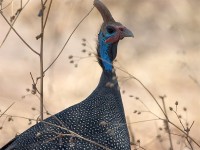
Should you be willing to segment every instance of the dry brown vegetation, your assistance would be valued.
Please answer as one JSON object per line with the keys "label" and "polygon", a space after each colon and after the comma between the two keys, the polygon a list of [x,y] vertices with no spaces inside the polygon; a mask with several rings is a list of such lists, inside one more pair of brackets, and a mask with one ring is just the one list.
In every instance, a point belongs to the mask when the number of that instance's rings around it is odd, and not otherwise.
{"label": "dry brown vegetation", "polygon": [[[199,0],[195,0],[191,1],[187,0],[152,0],[148,1],[140,0],[104,0],[112,12],[114,17],[133,31],[135,35],[135,39],[125,39],[120,42],[116,65],[119,78],[128,125],[130,130],[133,149],[139,149],[152,150],[157,149],[168,150],[171,144],[174,150],[200,149],[200,120],[199,116],[200,110],[200,58],[199,60],[200,52],[200,19]],[[93,90],[98,82],[101,70],[93,54],[96,46],[96,36],[102,21],[97,11],[95,9],[77,29],[57,61],[46,73],[44,79],[44,111],[48,110],[44,117],[58,112],[74,104],[79,102],[89,95]],[[17,134],[22,132],[35,123],[40,113],[40,102],[38,98],[38,94],[32,86],[33,82],[29,72],[31,72],[34,80],[40,76],[40,68],[39,59],[19,38],[12,29],[0,50],[0,147],[7,142]],[[49,17],[45,28],[44,49],[44,69],[49,66],[61,49],[72,31],[92,6],[92,0],[65,0],[63,1],[53,0]],[[40,3],[31,0],[23,10],[22,10],[13,27],[31,47],[39,51],[41,44],[35,37],[41,34],[40,26],[41,18],[37,16],[40,9]],[[8,5],[2,12],[8,20],[13,22],[16,18],[11,16],[18,16],[21,0],[17,0],[13,1],[9,0],[0,1],[4,3],[1,9]],[[0,44],[4,39],[9,30],[9,26],[1,15],[0,20]],[[137,77],[142,84],[133,78]],[[48,7],[51,0],[47,0]],[[23,6],[27,2],[23,0]],[[184,135],[179,129],[185,132]]]}

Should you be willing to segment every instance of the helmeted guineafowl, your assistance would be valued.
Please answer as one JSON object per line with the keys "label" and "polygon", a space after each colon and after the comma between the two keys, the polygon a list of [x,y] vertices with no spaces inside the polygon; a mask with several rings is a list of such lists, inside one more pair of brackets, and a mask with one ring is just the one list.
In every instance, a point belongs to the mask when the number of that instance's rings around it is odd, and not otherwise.
{"label": "helmeted guineafowl", "polygon": [[102,150],[106,149],[117,150],[130,150],[130,141],[127,127],[125,117],[122,101],[116,76],[112,63],[117,54],[117,46],[119,41],[125,37],[133,37],[132,31],[130,31],[120,23],[116,22],[109,11],[103,3],[98,0],[94,0],[94,6],[98,9],[102,16],[104,21],[99,32],[98,36],[97,51],[98,61],[103,71],[99,83],[97,87],[90,96],[81,102],[62,111],[40,122],[21,134],[4,146],[1,150]]}

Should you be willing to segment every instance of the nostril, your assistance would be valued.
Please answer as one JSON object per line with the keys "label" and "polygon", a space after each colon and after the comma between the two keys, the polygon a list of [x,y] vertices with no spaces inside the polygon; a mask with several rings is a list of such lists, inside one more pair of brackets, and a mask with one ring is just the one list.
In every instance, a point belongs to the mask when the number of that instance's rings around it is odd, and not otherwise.
{"label": "nostril", "polygon": [[120,32],[121,31],[124,31],[124,27],[119,27]]}
{"label": "nostril", "polygon": [[120,31],[124,31],[124,29],[122,28],[120,28]]}

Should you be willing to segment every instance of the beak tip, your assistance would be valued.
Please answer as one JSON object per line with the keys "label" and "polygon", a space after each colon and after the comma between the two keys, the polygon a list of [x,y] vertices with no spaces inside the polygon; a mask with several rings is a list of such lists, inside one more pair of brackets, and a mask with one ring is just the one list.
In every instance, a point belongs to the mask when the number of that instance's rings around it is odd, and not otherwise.
{"label": "beak tip", "polygon": [[134,38],[134,36],[133,32],[128,29],[127,28],[124,32],[124,37],[130,37]]}
{"label": "beak tip", "polygon": [[132,32],[126,37],[129,37],[134,38],[134,34]]}
{"label": "beak tip", "polygon": [[134,33],[133,35],[132,31],[130,37],[134,38]]}
{"label": "beak tip", "polygon": [[130,31],[130,37],[134,38],[134,36],[133,32]]}

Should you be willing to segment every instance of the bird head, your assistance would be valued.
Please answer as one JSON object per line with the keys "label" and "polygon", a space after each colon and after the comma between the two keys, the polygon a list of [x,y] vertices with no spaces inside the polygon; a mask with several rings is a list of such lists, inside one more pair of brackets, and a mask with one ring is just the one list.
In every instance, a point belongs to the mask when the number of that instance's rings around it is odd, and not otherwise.
{"label": "bird head", "polygon": [[103,23],[100,30],[106,38],[105,42],[108,43],[113,43],[117,42],[125,37],[134,37],[132,32],[120,23],[115,21],[107,7],[99,0],[94,0],[94,5],[98,10],[100,12],[104,22]]}
{"label": "bird head", "polygon": [[[115,58],[117,54],[117,47],[119,40],[121,40],[126,37],[134,37],[132,32],[120,23],[115,21],[107,7],[99,0],[94,0],[94,6],[97,8],[101,15],[103,19],[103,21],[98,37],[98,46],[97,50],[98,56],[102,59],[106,59],[107,62],[112,63],[112,62]],[[106,66],[109,66],[106,62],[98,59],[101,66],[102,66],[103,63],[104,70]]]}

